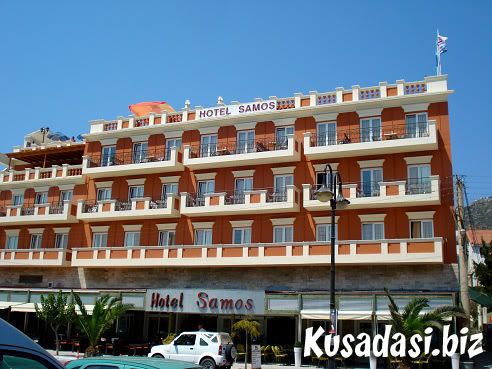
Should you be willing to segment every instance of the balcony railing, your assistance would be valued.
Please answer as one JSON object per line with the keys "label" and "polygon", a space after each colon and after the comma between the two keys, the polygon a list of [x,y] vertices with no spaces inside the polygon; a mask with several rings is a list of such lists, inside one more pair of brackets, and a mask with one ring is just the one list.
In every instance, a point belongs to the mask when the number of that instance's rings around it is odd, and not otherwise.
{"label": "balcony railing", "polygon": [[342,156],[357,156],[398,152],[405,152],[437,149],[437,142],[436,121],[429,121],[423,123],[415,124],[393,125],[388,126],[383,123],[383,127],[374,127],[370,129],[344,129],[339,127],[337,132],[331,132],[320,134],[316,134],[309,132],[304,133],[304,146],[305,154],[312,159],[318,159]]}
{"label": "balcony railing", "polygon": [[79,200],[77,208],[77,218],[81,220],[88,221],[115,220],[127,218],[136,219],[147,219],[163,217],[179,217],[179,197],[174,194],[170,194],[163,198],[151,198],[149,197],[135,198],[128,200],[120,200],[116,199],[96,201],[84,200]]}
{"label": "balcony railing", "polygon": [[195,216],[212,214],[222,215],[238,213],[248,213],[248,214],[280,211],[291,212],[299,210],[299,192],[293,185],[280,189],[260,189],[240,191],[227,191],[219,193],[198,194],[192,193],[181,193],[181,214],[197,215]]}
{"label": "balcony railing", "polygon": [[10,184],[14,182],[16,183],[16,187],[20,185],[25,186],[30,186],[36,181],[49,183],[49,180],[56,181],[63,180],[67,180],[67,182],[78,182],[83,183],[82,174],[82,165],[72,165],[64,164],[60,166],[56,165],[48,168],[42,168],[38,167],[34,168],[27,168],[21,171],[7,170],[0,172],[0,186]]}
{"label": "balcony railing", "polygon": [[69,266],[71,261],[72,251],[66,249],[48,248],[46,249],[4,249],[0,250],[0,266],[17,267],[35,266],[50,267]]}
{"label": "balcony railing", "polygon": [[250,140],[229,142],[214,144],[206,144],[192,147],[189,152],[189,158],[198,158],[218,156],[246,154],[282,150],[287,150],[289,146],[287,138],[281,140],[274,137],[258,140]]}
{"label": "balcony railing", "polygon": [[[123,267],[127,266],[152,267],[158,266],[175,267],[220,266],[246,266],[313,265],[326,265],[330,264],[331,247],[328,242],[298,242],[279,244],[266,243],[260,244],[226,245],[215,245],[149,246],[126,247],[86,248],[77,248],[73,250],[72,266],[81,267]],[[443,260],[442,252],[443,246],[443,238],[433,238],[429,239],[394,239],[367,241],[355,240],[338,240],[335,249],[337,263],[350,265],[399,264],[441,264]]]}
{"label": "balcony railing", "polygon": [[[364,208],[377,208],[405,206],[440,205],[440,181],[438,175],[433,175],[428,178],[418,179],[408,179],[388,181],[349,183],[342,186],[343,195],[350,201],[349,208],[353,209]],[[328,208],[329,204],[318,201],[315,196],[315,191],[320,185],[303,184],[303,206],[309,210],[318,210]]]}
{"label": "balcony railing", "polygon": [[72,205],[70,201],[66,201],[62,202],[57,202],[27,205],[8,205],[0,209],[0,224],[24,224],[47,223],[61,223],[66,222],[68,223],[76,221],[74,214],[72,214]]}

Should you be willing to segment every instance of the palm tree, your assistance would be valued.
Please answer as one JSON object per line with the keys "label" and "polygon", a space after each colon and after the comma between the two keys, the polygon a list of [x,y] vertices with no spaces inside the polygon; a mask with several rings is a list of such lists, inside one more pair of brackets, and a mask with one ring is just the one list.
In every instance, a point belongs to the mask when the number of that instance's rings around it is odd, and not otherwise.
{"label": "palm tree", "polygon": [[[410,346],[410,337],[416,334],[423,336],[426,328],[431,327],[441,329],[448,318],[459,316],[465,317],[463,309],[456,306],[442,306],[422,314],[422,310],[429,307],[429,299],[421,297],[415,297],[400,311],[397,305],[387,289],[385,289],[386,294],[390,300],[389,309],[391,317],[390,322],[392,329],[391,331],[392,335],[396,333],[401,333],[406,339],[407,348]],[[407,356],[400,358],[399,369],[407,369],[411,368],[412,357]]]}
{"label": "palm tree", "polygon": [[245,333],[245,369],[247,369],[248,347],[248,337],[251,337],[253,339],[260,335],[260,326],[259,322],[251,319],[251,317],[247,317],[233,324],[232,327],[233,336],[238,336],[240,331]]}
{"label": "palm tree", "polygon": [[88,313],[78,294],[73,293],[74,298],[80,312],[76,320],[81,330],[85,335],[89,341],[89,345],[84,353],[86,357],[94,356],[97,352],[97,344],[103,333],[109,329],[113,325],[114,321],[123,315],[132,305],[122,304],[120,298],[112,297],[109,295],[104,295],[97,299],[93,308],[92,315]]}
{"label": "palm tree", "polygon": [[42,294],[39,306],[36,302],[34,305],[37,317],[42,320],[46,321],[55,335],[56,355],[59,354],[60,347],[59,332],[60,328],[67,325],[74,320],[75,312],[73,300],[68,301],[69,294],[65,294],[60,290],[57,294],[53,293],[49,293],[45,298]]}

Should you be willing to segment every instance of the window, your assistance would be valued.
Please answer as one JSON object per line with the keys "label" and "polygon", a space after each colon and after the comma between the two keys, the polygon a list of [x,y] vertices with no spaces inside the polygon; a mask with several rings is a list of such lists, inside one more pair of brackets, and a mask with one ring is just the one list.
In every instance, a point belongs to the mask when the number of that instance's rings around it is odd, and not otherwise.
{"label": "window", "polygon": [[200,346],[208,346],[208,343],[202,338],[200,338]]}
{"label": "window", "polygon": [[[331,224],[318,224],[316,227],[316,240],[319,241],[331,241]],[[336,223],[335,228],[335,239],[338,239],[338,226]]]}
{"label": "window", "polygon": [[247,227],[249,228],[233,228],[233,243],[236,244],[250,244],[251,242],[251,228]]}
{"label": "window", "polygon": [[24,201],[24,195],[22,194],[18,194],[13,196],[13,205],[18,206],[22,206]]}
{"label": "window", "polygon": [[138,198],[143,198],[144,196],[144,186],[142,185],[138,186],[129,186],[129,194],[128,196],[129,200],[135,199]]}
{"label": "window", "polygon": [[254,151],[255,147],[255,133],[254,129],[249,131],[239,131],[237,134],[237,152],[238,154],[245,153],[250,153]]}
{"label": "window", "polygon": [[174,343],[175,345],[188,346],[195,346],[196,336],[195,334],[183,334],[177,338]]}
{"label": "window", "polygon": [[361,133],[360,134],[361,138],[361,142],[366,142],[381,141],[381,122],[380,118],[369,118],[367,119],[361,119],[360,124]]}
{"label": "window", "polygon": [[274,229],[274,237],[273,242],[275,243],[279,243],[292,242],[293,240],[293,226],[275,226]]}
{"label": "window", "polygon": [[171,138],[166,140],[166,160],[169,160],[170,156],[171,149],[173,148],[180,149],[182,144],[182,139],[180,138]]}
{"label": "window", "polygon": [[214,135],[203,135],[201,138],[201,157],[206,157],[213,156],[216,154],[217,148],[217,135],[213,134]]}
{"label": "window", "polygon": [[433,230],[433,221],[431,220],[412,220],[410,223],[410,230],[411,238],[432,238],[434,237]]}
{"label": "window", "polygon": [[56,234],[55,235],[55,248],[64,249],[66,249],[68,245],[68,233],[58,233]]}
{"label": "window", "polygon": [[277,202],[282,202],[287,201],[287,186],[294,184],[293,183],[293,175],[276,175],[274,178],[274,192],[272,197],[270,201]]}
{"label": "window", "polygon": [[106,146],[102,148],[102,155],[101,166],[110,166],[115,165],[116,146]]}
{"label": "window", "polygon": [[18,244],[19,236],[17,235],[8,235],[7,238],[6,245],[6,249],[16,249],[18,248]]}
{"label": "window", "polygon": [[337,144],[336,127],[336,122],[330,122],[328,123],[318,123],[317,128],[317,146],[322,146],[333,145]]}
{"label": "window", "polygon": [[179,193],[178,188],[178,183],[166,183],[162,185],[162,199],[166,199],[167,195],[170,194],[177,194]]}
{"label": "window", "polygon": [[406,133],[408,138],[424,137],[428,136],[428,132],[427,113],[418,113],[416,114],[412,114],[406,115]]}
{"label": "window", "polygon": [[30,249],[39,249],[41,248],[42,240],[42,234],[31,234],[30,239]]}
{"label": "window", "polygon": [[159,234],[159,238],[158,245],[161,246],[170,246],[175,245],[175,231],[160,231]]}
{"label": "window", "polygon": [[380,187],[379,182],[383,181],[382,168],[369,168],[361,170],[361,175],[362,181],[360,193],[359,195],[362,197],[366,197],[379,196],[380,194]]}
{"label": "window", "polygon": [[[316,189],[319,189],[323,185],[325,177],[326,177],[326,173],[324,171],[322,172],[317,172],[316,175]],[[332,179],[328,173],[327,183],[326,181],[328,187],[330,188],[332,187],[331,183],[331,179]],[[335,171],[333,171],[333,178],[335,178],[337,172]]]}
{"label": "window", "polygon": [[107,241],[108,235],[109,234],[100,232],[101,233],[95,233],[93,234],[92,245],[93,248],[107,247]]}
{"label": "window", "polygon": [[362,226],[362,239],[365,240],[379,240],[384,239],[384,223],[382,222],[375,222],[373,223],[363,223]]}
{"label": "window", "polygon": [[294,135],[294,127],[292,126],[288,126],[284,127],[278,127],[276,130],[276,148],[279,149],[279,148],[284,149],[288,147],[288,135]]}
{"label": "window", "polygon": [[212,229],[199,229],[195,230],[195,245],[211,245],[212,243]]}
{"label": "window", "polygon": [[97,201],[101,201],[110,200],[111,198],[111,188],[99,188],[97,191]]}
{"label": "window", "polygon": [[[3,351],[1,357],[2,361],[0,363],[0,367],[2,368],[23,369],[27,368],[32,369],[52,369],[55,367],[53,365],[48,363],[45,359],[40,356],[34,355],[25,354],[21,351]],[[117,369],[116,367],[113,368]]]}
{"label": "window", "polygon": [[235,181],[234,204],[244,204],[245,202],[245,191],[249,191],[253,190],[253,178],[251,177],[247,177],[243,178],[236,178]]}
{"label": "window", "polygon": [[48,201],[48,192],[37,192],[35,195],[35,204],[46,204]]}
{"label": "window", "polygon": [[205,181],[199,181],[198,184],[198,195],[201,196],[205,195],[206,194],[214,193],[215,189],[215,181],[213,180],[207,180]]}
{"label": "window", "polygon": [[71,190],[64,190],[60,192],[60,202],[66,201],[70,201],[72,199],[73,195],[73,191]]}
{"label": "window", "polygon": [[410,194],[416,194],[431,193],[431,181],[430,183],[431,168],[429,164],[424,164],[422,165],[412,165],[408,167],[408,183],[407,192]]}
{"label": "window", "polygon": [[147,158],[148,144],[147,142],[137,142],[133,144],[132,161],[132,163],[138,163],[145,162]]}
{"label": "window", "polygon": [[125,232],[124,246],[126,247],[131,246],[139,246],[140,244],[140,232],[138,231],[131,231],[129,232]]}

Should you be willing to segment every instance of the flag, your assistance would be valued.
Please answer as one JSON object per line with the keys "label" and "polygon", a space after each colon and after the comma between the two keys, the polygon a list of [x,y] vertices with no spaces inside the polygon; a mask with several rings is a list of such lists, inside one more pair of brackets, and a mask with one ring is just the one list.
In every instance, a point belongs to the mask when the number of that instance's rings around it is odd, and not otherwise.
{"label": "flag", "polygon": [[446,46],[446,41],[448,38],[444,36],[439,35],[439,32],[437,35],[437,43],[436,41],[437,48],[437,52],[439,55],[447,51]]}
{"label": "flag", "polygon": [[163,110],[168,112],[172,112],[176,111],[166,102],[162,101],[144,102],[130,105],[129,106],[130,111],[136,116],[144,116],[152,112],[158,114],[162,113]]}

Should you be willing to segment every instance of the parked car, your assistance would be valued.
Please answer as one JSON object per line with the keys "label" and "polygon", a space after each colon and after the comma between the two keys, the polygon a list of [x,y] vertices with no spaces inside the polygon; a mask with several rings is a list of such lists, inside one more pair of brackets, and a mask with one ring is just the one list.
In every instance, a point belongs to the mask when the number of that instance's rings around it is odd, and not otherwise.
{"label": "parked car", "polygon": [[193,332],[183,332],[173,340],[170,344],[154,346],[148,356],[155,358],[161,358],[181,360],[198,364],[207,369],[211,369],[222,368],[229,369],[232,365],[236,358],[237,353],[229,333],[218,333],[202,331],[197,331]]}
{"label": "parked car", "polygon": [[0,368],[19,369],[64,369],[62,365],[50,354],[26,335],[2,319],[0,319]]}
{"label": "parked car", "polygon": [[117,357],[109,356],[101,356],[99,357],[95,357],[80,359],[72,361],[66,365],[67,369],[144,369],[202,369],[200,366],[181,361],[173,360],[166,360],[144,357],[135,357],[121,356]]}

